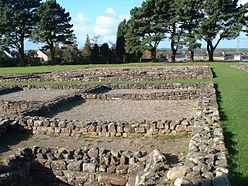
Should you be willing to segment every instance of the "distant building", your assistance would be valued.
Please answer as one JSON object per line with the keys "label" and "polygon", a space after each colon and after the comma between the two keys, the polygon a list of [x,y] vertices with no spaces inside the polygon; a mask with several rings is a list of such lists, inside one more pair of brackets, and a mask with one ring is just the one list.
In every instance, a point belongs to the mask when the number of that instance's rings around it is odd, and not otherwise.
{"label": "distant building", "polygon": [[201,55],[195,55],[194,58],[195,61],[207,61],[209,59],[207,55],[208,54],[205,54]]}
{"label": "distant building", "polygon": [[9,58],[14,58],[13,55],[12,55],[8,52],[4,50],[5,51],[3,51],[6,57]]}
{"label": "distant building", "polygon": [[242,61],[248,61],[248,55],[242,55],[241,58]]}
{"label": "distant building", "polygon": [[141,57],[140,62],[145,62],[143,63],[148,62],[168,62],[168,59],[166,58],[154,58],[156,59],[148,58],[142,58]]}
{"label": "distant building", "polygon": [[40,49],[39,48],[36,52],[36,57],[41,59],[43,61],[48,61],[49,60],[48,56],[45,51],[44,51]]}
{"label": "distant building", "polygon": [[234,61],[241,61],[241,54],[234,54]]}

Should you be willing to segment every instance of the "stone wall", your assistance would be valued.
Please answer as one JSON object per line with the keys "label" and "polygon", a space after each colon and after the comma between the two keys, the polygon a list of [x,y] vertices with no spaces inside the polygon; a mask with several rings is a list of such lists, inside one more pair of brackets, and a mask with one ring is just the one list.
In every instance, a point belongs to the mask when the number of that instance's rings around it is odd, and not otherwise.
{"label": "stone wall", "polygon": [[110,94],[107,93],[103,94],[84,94],[82,95],[83,99],[89,99],[108,100],[118,99],[127,100],[193,100],[199,98],[199,91],[197,90],[171,90],[173,91],[168,91],[160,92],[162,91],[150,93],[128,93],[122,94],[124,93]]}
{"label": "stone wall", "polygon": [[109,136],[126,137],[132,135],[144,135],[148,136],[155,135],[184,135],[192,133],[192,125],[194,122],[194,118],[187,119],[185,118],[179,119],[175,121],[170,121],[166,120],[162,121],[134,121],[120,122],[98,121],[87,122],[79,121],[68,121],[56,119],[52,119],[41,117],[32,117],[28,116],[19,118],[21,117],[16,116],[16,118],[12,117],[13,123],[18,126],[22,126],[24,129],[32,131],[35,134],[43,134],[63,136],[77,136],[81,135],[96,136],[102,136],[111,137]]}
{"label": "stone wall", "polygon": [[[57,107],[62,106],[72,101],[83,99],[83,100],[90,99],[94,99],[107,100],[116,99],[149,100],[180,100],[195,99],[199,98],[200,94],[200,89],[208,83],[163,83],[165,84],[157,83],[149,84],[135,83],[130,84],[115,84],[93,85],[43,85],[11,86],[4,86],[0,87],[0,91],[3,90],[29,90],[33,89],[44,90],[78,90],[78,91],[65,96],[61,96],[51,100],[45,102],[37,101],[16,101],[0,100],[0,109],[6,113],[21,113],[25,112],[27,116],[28,115],[45,115],[52,109]],[[108,94],[108,91],[113,89],[159,89],[160,91],[151,93],[138,93],[112,94]],[[160,89],[165,89],[165,91],[161,91]]]}
{"label": "stone wall", "polygon": [[223,130],[220,125],[219,119],[219,114],[215,91],[214,84],[210,83],[209,86],[203,87],[201,98],[199,104],[199,108],[196,114],[196,118],[197,118],[194,122],[192,129],[192,137],[190,141],[189,148],[185,165],[180,167],[175,167],[169,170],[167,174],[167,180],[174,180],[174,185],[188,185],[192,185],[223,186],[230,186],[230,183],[228,179],[228,168],[226,154],[227,152],[225,146],[224,139]]}
{"label": "stone wall", "polygon": [[0,107],[1,111],[5,112],[6,113],[19,113],[26,110],[32,109],[42,104],[42,102],[32,101],[14,101],[0,100]]}
{"label": "stone wall", "polygon": [[194,79],[208,79],[213,78],[213,75],[210,66],[206,65],[179,66],[158,66],[136,67],[110,67],[92,68],[76,69],[72,70],[60,71],[48,73],[26,74],[21,74],[5,76],[0,76],[0,82],[85,82],[92,81],[97,82],[132,81],[166,81],[171,80]]}
{"label": "stone wall", "polygon": [[231,67],[237,68],[241,70],[247,71],[248,73],[248,65],[234,65]]}
{"label": "stone wall", "polygon": [[169,166],[166,157],[157,150],[155,150],[149,154],[146,152],[137,152],[113,150],[94,148],[89,149],[86,147],[81,149],[69,150],[62,148],[51,149],[47,148],[34,147],[22,149],[15,155],[13,155],[3,161],[4,162],[0,169],[0,185],[24,186],[43,183],[43,185],[96,185],[116,185],[120,186],[129,185],[129,186],[147,184],[154,185],[162,178]]}
{"label": "stone wall", "polygon": [[[178,185],[186,185],[229,186],[228,175],[228,168],[226,156],[227,151],[225,147],[223,131],[220,125],[218,108],[215,89],[213,83],[206,82],[202,83],[156,84],[147,85],[146,88],[163,87],[174,87],[182,85],[182,87],[190,89],[193,87],[199,89],[198,102],[198,109],[195,116],[189,119],[184,119],[176,121],[145,121],[142,123],[135,122],[131,123],[105,122],[98,121],[94,122],[64,121],[48,119],[42,117],[20,116],[4,117],[0,120],[3,121],[3,132],[10,125],[16,127],[20,126],[35,133],[43,134],[64,135],[70,136],[83,134],[90,135],[118,136],[139,135],[174,135],[185,134],[185,131],[191,133],[192,137],[190,141],[188,153],[186,157],[186,161],[182,166],[170,168],[163,165],[165,172],[159,177]],[[37,150],[32,152],[39,161],[42,166],[54,171],[51,172],[66,183],[77,185],[85,179],[74,179],[73,175],[78,176],[75,172],[71,173],[65,172],[69,169],[68,167],[71,162],[64,159],[62,155],[62,161],[55,158],[51,155],[49,149],[43,148],[46,150]],[[156,167],[146,161],[145,169],[135,176],[135,184],[126,184],[138,186],[144,184],[141,180],[146,180],[146,175],[153,175],[147,180],[151,180],[157,177],[148,171],[153,167],[156,171]],[[106,85],[110,88],[117,87],[122,88],[145,88],[145,84],[124,84],[116,85]],[[70,169],[79,169],[84,171],[84,162],[79,163],[78,159],[74,159],[75,152],[74,150],[72,161],[78,162],[70,166]],[[99,174],[93,174],[94,176],[87,175],[87,181],[112,180],[114,179],[98,177]],[[64,170],[54,170],[55,166],[52,160],[61,162],[58,165],[64,166]],[[87,162],[99,173],[102,164],[95,164],[96,166],[91,164],[94,160]],[[51,153],[55,152],[56,156],[59,150],[54,149]],[[66,157],[70,157],[70,152],[66,152]],[[122,167],[121,170],[129,170],[128,164],[127,169]],[[10,175],[3,171],[0,174]],[[101,171],[105,170],[108,171],[108,168],[102,168]],[[1,175],[0,182],[5,177]],[[117,168],[120,164],[115,167],[115,175]],[[94,88],[89,93],[94,93]],[[124,175],[126,182],[129,181]],[[100,86],[98,91],[102,92]],[[107,157],[108,158],[111,163],[111,157]],[[39,156],[36,152],[41,152]],[[156,162],[151,159],[150,162]],[[10,177],[15,179],[15,176]]]}

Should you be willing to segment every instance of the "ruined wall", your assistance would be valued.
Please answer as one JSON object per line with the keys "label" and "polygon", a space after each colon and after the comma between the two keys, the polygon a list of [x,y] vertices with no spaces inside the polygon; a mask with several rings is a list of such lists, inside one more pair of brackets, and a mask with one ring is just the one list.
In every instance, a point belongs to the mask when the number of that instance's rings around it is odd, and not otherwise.
{"label": "ruined wall", "polygon": [[171,80],[194,79],[211,79],[213,76],[210,66],[206,65],[182,66],[158,66],[136,67],[110,67],[92,68],[76,69],[72,70],[60,71],[48,73],[26,74],[13,75],[5,76],[0,76],[0,82],[85,82],[92,81],[96,82],[131,81],[162,81]]}
{"label": "ruined wall", "polygon": [[237,68],[241,70],[247,71],[248,73],[248,65],[234,65],[231,67]]}
{"label": "ruined wall", "polygon": [[155,135],[183,135],[191,133],[192,129],[192,123],[194,123],[194,118],[190,118],[188,119],[184,118],[173,121],[167,121],[169,120],[161,121],[130,121],[124,122],[94,121],[90,122],[76,121],[67,121],[55,119],[49,119],[41,117],[26,117],[18,118],[18,116],[15,120],[16,124],[21,126],[28,130],[30,130],[35,134],[47,134],[51,135],[72,136],[86,135],[93,136],[104,136],[108,137],[113,136],[122,137],[120,136],[126,137],[132,135],[144,135],[148,136]]}
{"label": "ruined wall", "polygon": [[[78,90],[78,91],[69,95],[64,96],[60,96],[54,99],[45,102],[37,101],[16,101],[0,100],[0,109],[6,113],[22,113],[25,111],[26,115],[45,115],[49,110],[57,107],[62,106],[72,101],[83,99],[93,99],[108,100],[115,99],[148,100],[180,100],[195,99],[199,98],[200,92],[201,87],[205,86],[208,84],[206,83],[155,83],[149,84],[135,83],[129,84],[114,84],[92,85],[42,85],[10,86],[0,86],[0,93],[2,90],[8,92],[14,90],[29,90],[34,89],[43,90]],[[138,93],[116,94],[108,94],[108,91],[112,89],[159,89],[160,91],[151,93]],[[165,89],[167,91],[161,92],[161,89]]]}
{"label": "ruined wall", "polygon": [[209,85],[202,88],[201,95],[201,99],[199,99],[199,107],[195,117],[197,118],[194,122],[192,129],[192,137],[190,141],[186,162],[184,166],[171,168],[167,174],[167,180],[173,180],[175,185],[189,184],[200,185],[226,186],[230,186],[228,178],[228,169],[226,153],[227,153],[225,146],[224,139],[223,130],[220,125],[219,118],[220,120],[219,114],[215,91],[213,83],[209,83]]}
{"label": "ruined wall", "polygon": [[[81,149],[69,150],[62,148],[53,148],[55,149],[34,147],[30,148],[21,149],[20,152],[5,159],[3,164],[0,168],[0,185],[24,186],[33,184],[56,185],[96,185],[110,185],[110,184],[122,186],[127,185],[139,185],[144,179],[146,184],[147,183],[154,185],[162,178],[169,166],[167,163],[166,157],[157,150],[155,150],[149,154],[146,152],[137,152],[113,150],[94,148],[89,149],[86,147]],[[161,177],[155,176],[159,174]]]}
{"label": "ruined wall", "polygon": [[[3,131],[6,131],[6,128],[9,124],[7,122],[16,127],[21,126],[38,134],[71,135],[78,135],[82,134],[91,135],[118,136],[139,135],[174,135],[178,135],[189,131],[192,135],[189,146],[189,150],[186,157],[186,161],[182,166],[170,168],[163,164],[163,173],[161,177],[171,183],[177,185],[188,184],[190,185],[229,186],[228,175],[228,170],[223,131],[220,125],[218,106],[216,100],[216,94],[213,83],[208,83],[192,83],[191,86],[199,88],[198,109],[195,116],[189,119],[183,119],[179,121],[146,121],[142,123],[133,122],[135,123],[99,122],[89,122],[89,123],[74,121],[63,121],[48,119],[42,117],[20,116],[4,117],[0,120],[3,121]],[[82,162],[76,158],[75,151],[65,153],[68,160],[63,156],[59,156],[63,159],[56,159],[58,155],[58,150],[51,150],[44,148],[36,148],[36,151],[31,151],[35,158],[39,159],[38,164],[51,170],[55,178],[59,178],[59,180],[72,185],[78,185],[85,181],[90,183],[101,180],[115,180],[109,178],[104,179],[97,174],[87,174],[85,179],[81,178],[77,179],[76,171],[69,173],[66,171],[72,171],[74,168],[82,172],[86,169],[83,168],[84,163],[91,163],[84,165],[89,168],[88,165],[98,173],[109,173],[107,168],[101,167],[100,158],[98,162],[94,160],[93,159],[86,162]],[[147,162],[141,174],[135,175],[136,185],[142,185],[142,179],[144,180],[146,175],[150,175],[147,166],[152,164]],[[120,85],[109,85],[109,87],[134,87],[145,88],[144,84],[124,84]],[[0,175],[0,182],[5,178],[5,180],[17,178],[15,176],[9,177],[7,173],[0,168],[0,173],[7,177]],[[161,84],[161,87],[167,86],[180,87],[180,85],[185,86],[190,89],[190,84],[185,84],[182,83],[178,84]],[[129,172],[130,164],[123,168],[121,163],[114,167],[114,174],[118,174],[116,170],[119,165],[122,170]],[[111,151],[107,151],[110,152],[106,157],[111,165]],[[159,87],[159,84],[152,84],[147,87]],[[152,173],[148,180],[156,177]],[[63,166],[63,170],[58,167],[56,171],[56,167]],[[130,180],[126,178],[125,184]],[[54,160],[53,154],[57,154]],[[91,165],[94,161],[98,163]],[[156,164],[159,168],[160,163]],[[69,158],[72,153],[72,159]],[[102,155],[98,154],[99,158]],[[124,177],[128,174],[123,174]],[[93,151],[97,151],[95,148]]]}

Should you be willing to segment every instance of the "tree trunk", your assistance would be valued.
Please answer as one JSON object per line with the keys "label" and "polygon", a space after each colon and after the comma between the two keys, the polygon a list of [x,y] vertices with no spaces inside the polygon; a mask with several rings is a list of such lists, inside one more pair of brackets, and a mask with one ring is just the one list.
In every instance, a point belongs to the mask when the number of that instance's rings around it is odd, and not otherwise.
{"label": "tree trunk", "polygon": [[207,50],[209,58],[209,62],[213,62],[214,60],[214,48],[213,48],[211,43],[207,43]]}
{"label": "tree trunk", "polygon": [[171,49],[172,53],[171,56],[172,62],[176,62],[176,57],[177,49],[175,49],[174,42],[175,44],[174,39],[172,39],[171,42]]}
{"label": "tree trunk", "polygon": [[153,48],[150,50],[151,54],[152,62],[157,62],[155,61],[156,59],[156,52],[157,54],[156,48]]}
{"label": "tree trunk", "polygon": [[193,62],[194,62],[194,51],[192,49],[190,52],[190,61]]}
{"label": "tree trunk", "polygon": [[24,44],[24,37],[21,36],[20,43],[19,53],[20,55],[20,65],[23,66],[25,65],[25,59]]}
{"label": "tree trunk", "polygon": [[50,45],[51,61],[51,65],[54,65],[55,61],[55,47],[54,49],[53,45]]}

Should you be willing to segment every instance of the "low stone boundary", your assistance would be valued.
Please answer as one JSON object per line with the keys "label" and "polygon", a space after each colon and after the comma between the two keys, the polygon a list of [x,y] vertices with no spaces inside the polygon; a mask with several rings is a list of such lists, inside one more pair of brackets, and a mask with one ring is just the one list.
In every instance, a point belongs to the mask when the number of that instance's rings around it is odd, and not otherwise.
{"label": "low stone boundary", "polygon": [[[54,99],[45,102],[39,101],[16,101],[0,100],[0,107],[4,112],[15,113],[21,113],[25,111],[26,115],[44,115],[52,109],[56,107],[65,105],[69,102],[76,100],[94,99],[105,100],[119,99],[144,100],[187,100],[198,99],[200,95],[200,87],[208,86],[208,83],[175,83],[177,84],[169,83],[162,84],[157,83],[153,84],[137,84],[122,84],[120,85],[116,84],[94,85],[54,85],[50,86],[46,85],[33,86],[35,85],[27,86],[5,86],[0,87],[0,91],[3,90],[30,90],[35,89],[42,90],[40,89],[51,90],[57,89],[65,90],[69,89],[78,90],[77,92],[64,96],[60,96]],[[108,94],[108,91],[114,89],[151,89],[151,88],[160,90],[160,91],[151,93],[136,93],[114,94]],[[161,89],[166,89],[166,91],[161,92]],[[181,89],[179,87],[182,85]],[[173,90],[168,90],[173,88]]]}
{"label": "low stone boundary", "polygon": [[89,99],[108,100],[118,99],[127,100],[194,100],[198,98],[199,98],[199,91],[195,90],[174,90],[170,91],[161,92],[147,93],[128,93],[122,94],[124,93],[114,94],[107,94],[109,93],[101,94],[84,94],[82,95],[83,99]]}
{"label": "low stone boundary", "polygon": [[214,85],[210,83],[208,87],[204,87],[205,91],[202,91],[201,97],[198,110],[196,114],[196,118],[197,118],[194,122],[192,129],[192,137],[190,141],[189,148],[185,165],[180,167],[175,167],[167,172],[167,180],[174,180],[174,185],[193,185],[222,186],[230,186],[230,183],[228,179],[228,168],[226,154],[227,152],[225,147],[223,131],[220,125],[219,119],[219,114]]}
{"label": "low stone boundary", "polygon": [[[25,186],[29,184],[40,184],[39,180],[45,185],[61,185],[63,182],[63,185],[87,185],[91,184],[114,185],[124,186],[125,185],[140,185],[147,184],[154,185],[162,178],[169,166],[166,157],[157,150],[155,150],[149,154],[145,152],[137,152],[113,150],[94,148],[89,149],[87,148],[72,150],[67,150],[63,148],[52,149],[46,148],[35,147],[22,149],[15,155],[13,155],[4,160],[4,164],[0,168],[0,185]],[[44,171],[44,169],[48,169],[49,171]]]}
{"label": "low stone boundary", "polygon": [[247,72],[248,72],[248,65],[234,65],[231,67],[237,68],[241,70],[243,70]]}
{"label": "low stone boundary", "polygon": [[[225,147],[223,131],[220,125],[218,107],[216,99],[216,94],[213,83],[193,83],[192,85],[199,87],[198,109],[193,119],[179,121],[177,126],[172,120],[168,124],[164,121],[156,121],[157,123],[146,121],[145,126],[141,123],[137,123],[136,128],[130,130],[135,132],[129,134],[140,135],[159,135],[172,134],[173,131],[167,133],[165,129],[169,126],[169,130],[174,129],[176,136],[178,130],[184,131],[190,128],[189,132],[192,133],[192,137],[190,141],[189,148],[185,164],[182,166],[169,169],[164,178],[176,185],[186,185],[229,186],[230,184],[227,177],[228,175],[228,169],[226,155],[227,152]],[[61,135],[78,135],[82,134],[93,135],[118,136],[126,136],[126,131],[133,127],[135,123],[130,125],[130,127],[125,123],[110,122],[108,123],[101,122],[81,123],[77,121],[63,121],[48,119],[42,117],[20,116],[13,116],[8,120],[12,120],[11,124],[15,126],[22,126],[27,129],[38,133],[42,131],[46,134],[56,134],[56,132]],[[145,168],[141,176],[143,178],[136,178],[136,180],[146,180],[142,176],[149,175],[145,170],[150,170]],[[143,85],[137,84],[125,85],[120,85],[125,87],[143,87]],[[141,182],[137,181],[138,182],[132,185],[142,186]],[[153,84],[149,87],[160,86],[157,84]],[[82,124],[87,128],[81,130]],[[8,119],[3,117],[2,121]],[[119,85],[109,85],[114,87]],[[80,133],[82,130],[85,133]],[[161,85],[161,87],[166,85]]]}
{"label": "low stone boundary", "polygon": [[97,82],[132,81],[163,81],[172,80],[195,79],[209,79],[213,78],[213,75],[210,66],[206,65],[195,65],[181,66],[158,66],[136,67],[116,67],[108,68],[110,67],[93,68],[89,68],[69,70],[53,72],[45,73],[20,74],[12,75],[0,76],[0,82],[29,82],[27,83],[34,82],[85,82],[92,81]]}
{"label": "low stone boundary", "polygon": [[42,104],[42,102],[34,101],[14,101],[0,100],[0,108],[3,112],[8,113],[19,113],[23,111],[32,109]]}
{"label": "low stone boundary", "polygon": [[192,125],[194,122],[194,118],[187,119],[185,118],[179,119],[175,121],[167,121],[169,120],[161,121],[136,121],[116,122],[100,121],[90,122],[70,121],[54,119],[50,119],[41,117],[31,117],[29,116],[21,118],[17,116],[13,121],[14,125],[23,127],[24,129],[32,131],[35,134],[43,134],[63,136],[77,136],[81,135],[96,136],[104,136],[108,137],[112,136],[121,137],[126,137],[132,135],[143,135],[147,136],[158,135],[186,135],[192,133]]}

